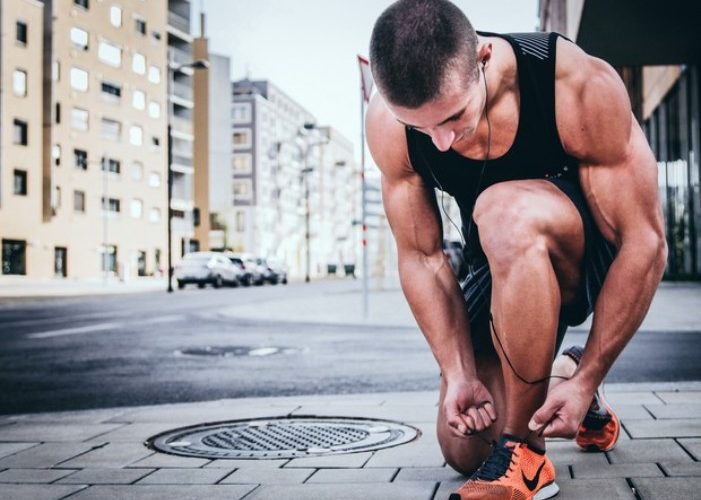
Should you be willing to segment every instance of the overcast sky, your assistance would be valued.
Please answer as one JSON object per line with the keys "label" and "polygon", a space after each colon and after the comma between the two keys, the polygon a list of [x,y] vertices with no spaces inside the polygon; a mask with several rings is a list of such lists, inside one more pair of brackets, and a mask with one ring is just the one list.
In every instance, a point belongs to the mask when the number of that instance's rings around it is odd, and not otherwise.
{"label": "overcast sky", "polygon": [[[252,79],[268,79],[315,115],[320,125],[331,125],[355,143],[355,157],[360,157],[360,82],[356,54],[367,56],[370,35],[374,21],[385,8],[393,2],[386,0],[303,0],[294,2],[285,0],[192,0],[192,33],[199,36],[199,12],[203,8],[206,15],[210,51],[231,58],[233,81],[248,76]],[[457,0],[456,4],[462,8],[477,30],[501,32],[533,31],[537,24],[537,0]]]}

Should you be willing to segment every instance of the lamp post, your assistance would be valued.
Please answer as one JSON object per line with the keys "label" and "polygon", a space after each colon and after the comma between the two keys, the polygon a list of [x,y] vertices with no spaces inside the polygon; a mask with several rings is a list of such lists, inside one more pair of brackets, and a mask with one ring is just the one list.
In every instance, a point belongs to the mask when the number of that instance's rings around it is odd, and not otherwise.
{"label": "lamp post", "polygon": [[172,116],[170,99],[172,82],[174,78],[174,73],[185,68],[190,68],[194,70],[201,69],[207,69],[209,66],[209,61],[203,59],[199,59],[189,63],[181,64],[169,68],[167,81],[167,108],[168,112],[167,119],[167,209],[167,260],[168,276],[167,293],[173,293],[172,280],[173,273],[172,260],[172,211],[171,207],[173,178],[172,171],[172,131],[171,120]]}

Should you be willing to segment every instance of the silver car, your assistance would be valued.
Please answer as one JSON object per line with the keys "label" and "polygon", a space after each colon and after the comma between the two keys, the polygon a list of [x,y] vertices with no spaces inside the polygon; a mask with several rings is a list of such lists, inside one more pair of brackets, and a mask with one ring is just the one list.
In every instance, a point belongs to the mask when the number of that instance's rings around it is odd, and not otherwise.
{"label": "silver car", "polygon": [[214,252],[194,252],[185,255],[182,261],[174,270],[174,275],[179,289],[183,289],[188,284],[197,284],[199,288],[203,288],[207,284],[212,284],[216,289],[223,285],[236,286],[240,284],[239,277],[241,273],[241,269],[220,253]]}

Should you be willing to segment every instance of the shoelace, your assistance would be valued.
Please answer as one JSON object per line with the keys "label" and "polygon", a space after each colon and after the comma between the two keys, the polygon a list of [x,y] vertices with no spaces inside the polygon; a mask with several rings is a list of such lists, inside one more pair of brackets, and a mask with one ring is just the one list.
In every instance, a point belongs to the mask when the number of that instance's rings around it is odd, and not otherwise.
{"label": "shoelace", "polygon": [[487,481],[493,481],[504,475],[507,471],[512,462],[513,448],[508,446],[502,441],[495,443],[491,454],[474,474],[472,478]]}

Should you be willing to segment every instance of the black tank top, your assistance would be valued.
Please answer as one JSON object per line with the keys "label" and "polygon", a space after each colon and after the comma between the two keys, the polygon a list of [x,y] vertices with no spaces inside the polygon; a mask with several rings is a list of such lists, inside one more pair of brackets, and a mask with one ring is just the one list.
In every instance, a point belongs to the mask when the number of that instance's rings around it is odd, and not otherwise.
{"label": "black tank top", "polygon": [[[557,130],[555,118],[555,61],[556,43],[559,33],[532,33],[504,34],[477,32],[482,36],[493,36],[502,38],[509,42],[515,54],[520,95],[520,105],[518,129],[512,146],[503,156],[488,161],[485,167],[481,185],[476,193],[484,161],[466,158],[453,150],[442,152],[437,149],[429,136],[410,128],[405,128],[410,162],[426,185],[443,190],[454,197],[460,209],[464,234],[471,215],[476,196],[488,187],[499,182],[511,180],[557,178],[569,179],[578,185],[578,161],[564,151]],[[473,228],[471,236],[476,236]]]}

